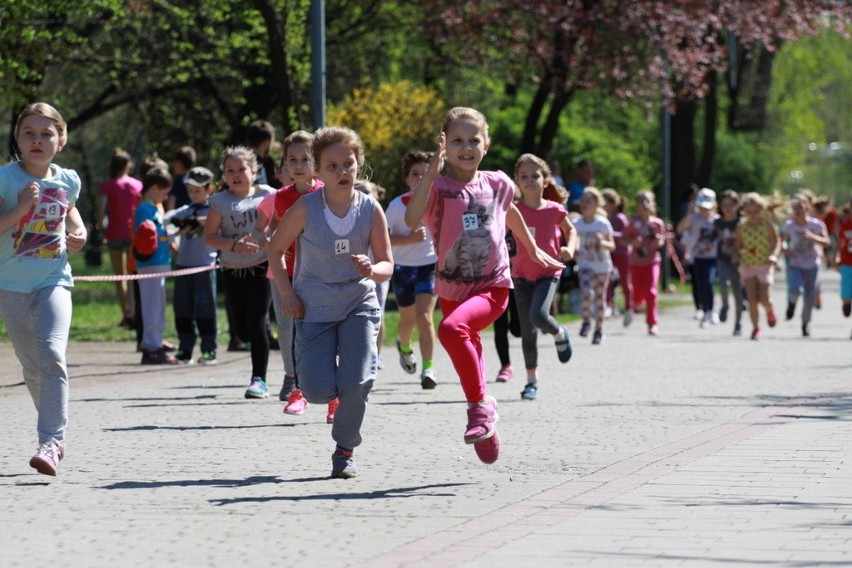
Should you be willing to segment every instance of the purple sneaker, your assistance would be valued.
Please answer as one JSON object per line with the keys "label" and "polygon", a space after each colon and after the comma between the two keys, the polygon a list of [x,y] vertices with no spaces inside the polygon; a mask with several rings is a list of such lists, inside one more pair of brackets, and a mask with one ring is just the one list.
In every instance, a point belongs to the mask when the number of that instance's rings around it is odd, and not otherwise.
{"label": "purple sneaker", "polygon": [[492,464],[497,461],[499,456],[500,442],[498,432],[497,434],[496,429],[491,437],[481,442],[474,443],[474,448],[478,458],[485,464]]}
{"label": "purple sneaker", "polygon": [[496,410],[497,404],[495,399],[491,396],[487,396],[484,403],[478,403],[474,404],[468,408],[468,424],[464,436],[465,443],[470,444],[481,442],[490,438],[495,434],[495,425],[498,419],[498,415]]}
{"label": "purple sneaker", "polygon": [[65,454],[65,444],[52,441],[41,444],[38,448],[37,453],[30,459],[30,465],[40,473],[44,475],[57,476],[57,467],[59,463],[63,458]]}

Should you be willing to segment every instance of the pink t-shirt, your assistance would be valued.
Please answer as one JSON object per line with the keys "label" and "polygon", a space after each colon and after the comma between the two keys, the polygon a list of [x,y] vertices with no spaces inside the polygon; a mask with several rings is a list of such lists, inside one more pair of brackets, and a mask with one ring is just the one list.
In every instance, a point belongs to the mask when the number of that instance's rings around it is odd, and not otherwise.
{"label": "pink t-shirt", "polygon": [[512,288],[508,252],[505,242],[505,218],[514,198],[514,187],[510,178],[503,172],[479,171],[476,179],[466,184],[445,176],[438,176],[432,186],[425,214],[425,224],[431,232],[438,257],[435,290],[436,296],[453,301],[462,301],[485,289],[493,287]]}
{"label": "pink t-shirt", "polygon": [[[545,201],[542,209],[533,209],[519,202],[517,207],[533,235],[538,247],[554,258],[558,259],[563,235],[561,229],[561,224],[568,214],[564,207],[551,201]],[[512,263],[512,277],[533,281],[543,278],[560,278],[562,268],[546,268],[541,266],[533,261],[524,247],[519,246]]]}
{"label": "pink t-shirt", "polygon": [[109,241],[131,239],[134,212],[141,200],[142,182],[130,176],[124,176],[120,178],[107,180],[101,184],[100,195],[107,197],[106,213],[108,221],[104,236]]}
{"label": "pink t-shirt", "polygon": [[632,247],[631,257],[630,261],[631,265],[642,266],[646,266],[661,263],[661,259],[660,248],[657,244],[658,236],[664,233],[664,226],[662,220],[653,216],[646,222],[637,217],[631,218],[628,226],[624,231],[624,236],[631,239],[640,236],[643,238],[642,244]]}

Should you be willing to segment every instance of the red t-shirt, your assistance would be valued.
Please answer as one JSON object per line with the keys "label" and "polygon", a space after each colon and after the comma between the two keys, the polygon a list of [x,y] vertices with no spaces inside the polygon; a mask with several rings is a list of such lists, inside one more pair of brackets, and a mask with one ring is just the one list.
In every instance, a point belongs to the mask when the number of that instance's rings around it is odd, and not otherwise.
{"label": "red t-shirt", "polygon": [[[319,180],[314,180],[312,187],[305,194],[301,194],[296,190],[295,183],[281,189],[275,194],[273,219],[280,220],[289,209],[302,196],[320,189],[324,186],[323,182]],[[289,276],[292,277],[295,265],[295,260],[296,244],[294,240],[285,255],[285,262],[287,270]]]}
{"label": "red t-shirt", "polygon": [[[535,241],[539,248],[554,258],[559,258],[559,254],[563,236],[561,226],[568,213],[561,205],[552,201],[545,201],[542,209],[531,209],[519,201],[516,206],[533,235]],[[533,281],[548,277],[559,278],[562,268],[555,268],[543,267],[533,261],[524,247],[519,246],[512,263],[512,277]]]}
{"label": "red t-shirt", "polygon": [[852,265],[852,215],[848,214],[841,219],[838,234],[838,243],[840,255],[840,265]]}
{"label": "red t-shirt", "polygon": [[100,187],[100,195],[107,197],[106,212],[108,221],[104,236],[108,241],[121,240],[130,240],[132,235],[133,218],[135,210],[141,199],[142,182],[129,176],[124,176],[120,178],[107,180]]}

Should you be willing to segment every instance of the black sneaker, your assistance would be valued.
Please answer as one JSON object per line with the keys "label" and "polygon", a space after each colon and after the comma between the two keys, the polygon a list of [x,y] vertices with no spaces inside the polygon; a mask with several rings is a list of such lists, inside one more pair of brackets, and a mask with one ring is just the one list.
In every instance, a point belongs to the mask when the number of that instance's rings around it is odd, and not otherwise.
{"label": "black sneaker", "polygon": [[788,303],[788,304],[785,315],[786,320],[790,320],[793,318],[795,310],[795,303]]}
{"label": "black sneaker", "polygon": [[191,352],[186,351],[182,349],[178,349],[174,356],[178,363],[181,364],[187,365],[192,363],[192,356]]}
{"label": "black sneaker", "polygon": [[849,317],[852,312],[852,303],[846,302],[845,301],[842,308],[842,312],[845,317]]}
{"label": "black sneaker", "polygon": [[202,352],[202,353],[197,362],[202,365],[214,365],[218,363],[217,359],[216,350],[212,351]]}

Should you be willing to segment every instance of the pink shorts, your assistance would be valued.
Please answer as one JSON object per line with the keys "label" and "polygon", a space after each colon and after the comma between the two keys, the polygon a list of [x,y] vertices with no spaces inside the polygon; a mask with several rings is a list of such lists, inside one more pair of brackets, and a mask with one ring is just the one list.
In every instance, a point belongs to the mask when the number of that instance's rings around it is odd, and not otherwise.
{"label": "pink shorts", "polygon": [[743,283],[750,278],[757,278],[758,281],[762,283],[772,285],[774,282],[774,267],[770,264],[764,264],[762,265],[739,265],[739,271],[741,280]]}

